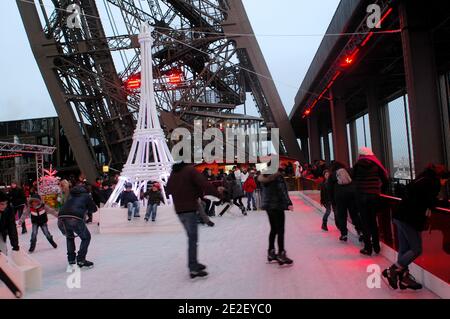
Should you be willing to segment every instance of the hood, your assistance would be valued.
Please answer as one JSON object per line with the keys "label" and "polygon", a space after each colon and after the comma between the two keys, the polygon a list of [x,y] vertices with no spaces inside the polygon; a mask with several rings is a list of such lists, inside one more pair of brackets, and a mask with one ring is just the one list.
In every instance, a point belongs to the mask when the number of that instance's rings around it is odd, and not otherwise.
{"label": "hood", "polygon": [[361,166],[369,166],[373,164],[377,165],[378,167],[382,169],[385,175],[387,176],[389,175],[387,170],[386,169],[375,155],[360,155],[358,161]]}
{"label": "hood", "polygon": [[74,187],[70,190],[70,194],[73,196],[78,196],[82,194],[87,193],[87,189],[83,186],[79,185]]}
{"label": "hood", "polygon": [[174,172],[178,172],[180,171],[185,167],[189,165],[183,162],[179,163],[175,163],[172,167],[172,169]]}

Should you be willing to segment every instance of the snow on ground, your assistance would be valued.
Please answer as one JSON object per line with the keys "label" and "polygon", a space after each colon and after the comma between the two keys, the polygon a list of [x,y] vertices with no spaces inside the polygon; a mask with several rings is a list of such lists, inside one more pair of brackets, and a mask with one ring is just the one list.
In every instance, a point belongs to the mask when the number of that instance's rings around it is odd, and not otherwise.
{"label": "snow on ground", "polygon": [[[236,212],[212,219],[216,224],[215,228],[200,227],[199,261],[208,265],[209,278],[192,281],[189,277],[186,265],[187,241],[184,233],[133,234],[127,235],[99,235],[97,225],[89,225],[93,236],[87,259],[95,261],[95,269],[81,271],[81,288],[69,289],[66,285],[67,278],[65,241],[52,220],[50,229],[60,247],[55,250],[51,248],[41,232],[38,237],[38,245],[33,257],[43,265],[43,286],[41,290],[27,293],[25,298],[181,298],[226,298],[246,299],[255,298],[286,299],[297,298],[437,298],[434,294],[426,290],[419,292],[399,292],[390,290],[384,284],[378,289],[367,289],[366,281],[368,274],[365,270],[369,264],[378,263],[382,268],[389,265],[388,261],[380,256],[370,258],[359,255],[359,248],[350,243],[345,244],[338,241],[338,233],[332,224],[328,234],[320,231],[321,217],[312,207],[308,206],[297,197],[293,197],[295,212],[287,213],[286,228],[286,246],[288,255],[295,260],[295,265],[289,268],[280,268],[277,264],[266,264],[267,240],[269,226],[265,212],[251,212],[245,217]],[[28,249],[29,233],[20,237],[22,249]]]}

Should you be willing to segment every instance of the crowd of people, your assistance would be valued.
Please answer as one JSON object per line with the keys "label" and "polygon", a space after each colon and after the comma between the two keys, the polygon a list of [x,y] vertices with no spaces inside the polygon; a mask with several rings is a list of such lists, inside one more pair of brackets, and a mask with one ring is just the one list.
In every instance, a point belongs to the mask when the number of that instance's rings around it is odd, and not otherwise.
{"label": "crowd of people", "polygon": [[[293,260],[287,256],[284,239],[285,233],[285,211],[294,209],[285,180],[289,176],[313,178],[321,181],[320,200],[325,209],[321,229],[328,232],[328,219],[333,211],[336,226],[340,233],[339,241],[348,242],[348,216],[355,229],[363,246],[359,253],[369,256],[380,253],[381,248],[376,215],[381,196],[389,182],[389,173],[369,148],[360,148],[358,161],[350,168],[335,160],[328,165],[323,161],[317,161],[312,164],[281,164],[277,173],[268,175],[260,172],[254,166],[240,167],[236,166],[227,173],[221,170],[215,175],[208,167],[200,174],[193,165],[176,162],[166,186],[156,182],[149,183],[147,190],[136,194],[131,183],[127,183],[117,202],[121,207],[126,208],[128,221],[141,217],[140,212],[142,203],[146,203],[145,222],[157,222],[157,211],[159,206],[167,201],[163,194],[172,196],[176,213],[188,236],[188,267],[191,278],[207,276],[206,266],[197,261],[198,225],[203,224],[213,228],[212,217],[221,217],[236,206],[243,217],[250,211],[263,210],[267,213],[270,230],[268,235],[267,262],[276,262],[281,266],[293,264]],[[86,259],[91,239],[91,235],[87,226],[93,219],[92,214],[107,202],[118,182],[118,175],[110,179],[97,179],[93,186],[82,178],[61,180],[57,209],[47,205],[37,192],[34,185],[21,187],[14,182],[7,188],[0,190],[0,251],[7,254],[7,237],[13,250],[19,250],[18,226],[23,234],[27,233],[26,219],[30,217],[32,228],[29,251],[33,253],[36,248],[39,228],[55,250],[58,246],[48,228],[48,214],[56,216],[58,228],[66,239],[68,264],[72,267],[92,268],[94,263]],[[399,251],[397,262],[383,271],[383,275],[394,289],[419,289],[423,287],[410,275],[408,267],[422,252],[421,233],[426,227],[426,211],[436,205],[435,201],[441,187],[449,177],[444,165],[431,165],[407,186],[399,208],[394,215],[394,223],[397,227]],[[75,242],[76,236],[82,241],[77,253]],[[217,206],[223,207],[216,215]]]}

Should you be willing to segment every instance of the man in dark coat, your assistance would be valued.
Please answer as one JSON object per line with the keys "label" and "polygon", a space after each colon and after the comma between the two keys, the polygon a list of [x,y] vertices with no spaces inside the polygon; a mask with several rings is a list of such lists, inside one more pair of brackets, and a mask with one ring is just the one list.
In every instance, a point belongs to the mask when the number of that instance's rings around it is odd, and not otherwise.
{"label": "man in dark coat", "polygon": [[381,191],[389,182],[388,172],[369,148],[363,147],[359,150],[360,156],[353,169],[353,178],[356,188],[356,198],[362,225],[364,247],[360,252],[365,255],[371,255],[374,251],[377,255],[380,251],[379,234],[376,216]]}
{"label": "man in dark coat", "polygon": [[19,246],[18,235],[15,220],[15,216],[14,212],[12,208],[9,204],[7,195],[0,191],[0,251],[5,254],[7,254],[7,237],[9,237],[10,243],[12,247],[12,250],[17,251],[19,250]]}
{"label": "man in dark coat", "polygon": [[[69,265],[72,266],[77,263],[79,267],[92,268],[94,264],[86,259],[86,257],[91,238],[91,235],[85,223],[86,218],[86,214],[97,212],[97,207],[94,202],[86,187],[82,185],[79,185],[72,188],[68,199],[60,210],[58,218],[58,227],[66,238],[68,251],[67,253]],[[76,254],[75,237],[78,236],[81,240],[80,249]]]}
{"label": "man in dark coat", "polygon": [[188,238],[188,264],[191,278],[208,276],[208,274],[205,270],[206,266],[199,263],[197,259],[198,223],[198,219],[197,212],[199,203],[199,199],[206,195],[211,195],[216,197],[220,197],[219,191],[209,183],[206,178],[191,165],[182,162],[173,165],[172,172],[167,183],[166,191],[168,195],[172,195],[176,212],[180,221],[183,225],[186,231]]}
{"label": "man in dark coat", "polygon": [[402,290],[407,289],[419,290],[423,286],[415,280],[409,273],[408,266],[422,254],[422,243],[421,232],[426,229],[427,219],[427,211],[435,207],[437,203],[437,197],[442,186],[444,186],[448,179],[448,173],[446,169],[443,165],[436,165],[430,164],[423,173],[422,173],[406,187],[406,191],[399,208],[393,215],[393,222],[397,226],[398,240],[398,255],[397,262],[390,267],[382,272],[383,276],[388,280],[392,288],[397,289],[399,285]]}
{"label": "man in dark coat", "polygon": [[[12,205],[13,211],[15,215],[18,215],[18,218],[21,218],[26,204],[26,197],[24,192],[23,189],[18,186],[16,182],[12,182],[11,185],[10,192],[9,190],[10,204]],[[24,222],[22,225],[22,234],[27,233],[26,225]]]}

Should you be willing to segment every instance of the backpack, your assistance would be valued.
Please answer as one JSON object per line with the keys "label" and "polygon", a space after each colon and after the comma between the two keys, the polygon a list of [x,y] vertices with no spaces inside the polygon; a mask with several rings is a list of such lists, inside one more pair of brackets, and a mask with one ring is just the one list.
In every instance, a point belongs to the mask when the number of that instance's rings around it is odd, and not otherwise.
{"label": "backpack", "polygon": [[347,170],[343,168],[336,170],[337,183],[340,185],[348,185],[352,183],[352,180]]}

